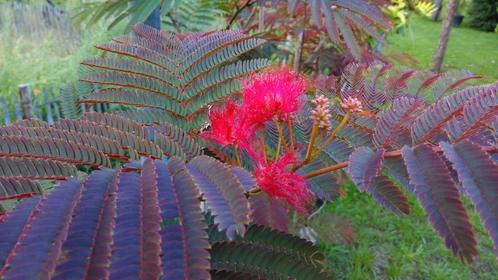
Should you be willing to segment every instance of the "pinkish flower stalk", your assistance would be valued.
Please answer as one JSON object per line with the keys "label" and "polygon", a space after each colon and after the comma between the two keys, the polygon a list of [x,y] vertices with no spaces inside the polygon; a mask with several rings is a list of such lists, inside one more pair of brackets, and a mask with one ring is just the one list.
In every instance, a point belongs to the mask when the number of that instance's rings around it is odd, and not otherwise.
{"label": "pinkish flower stalk", "polygon": [[312,100],[312,104],[316,107],[312,110],[310,118],[317,124],[318,128],[323,129],[330,129],[331,125],[330,119],[331,117],[329,100],[323,95],[318,95]]}

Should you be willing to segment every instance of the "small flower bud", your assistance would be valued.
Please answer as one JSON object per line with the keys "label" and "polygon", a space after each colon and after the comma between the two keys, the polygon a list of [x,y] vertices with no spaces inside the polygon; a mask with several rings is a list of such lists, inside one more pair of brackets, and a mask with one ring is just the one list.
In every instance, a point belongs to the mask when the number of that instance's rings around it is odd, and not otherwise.
{"label": "small flower bud", "polygon": [[345,109],[350,110],[353,112],[360,112],[363,110],[361,101],[358,99],[353,97],[349,97],[340,102],[341,107]]}
{"label": "small flower bud", "polygon": [[314,103],[312,104],[318,107],[319,106],[328,106],[329,100],[323,95],[318,95],[310,102]]}

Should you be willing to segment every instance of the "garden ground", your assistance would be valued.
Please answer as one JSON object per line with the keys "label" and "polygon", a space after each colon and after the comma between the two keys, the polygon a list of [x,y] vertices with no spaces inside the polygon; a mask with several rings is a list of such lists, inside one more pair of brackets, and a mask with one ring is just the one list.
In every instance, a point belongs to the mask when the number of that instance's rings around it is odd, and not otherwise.
{"label": "garden ground", "polygon": [[[451,32],[447,50],[444,60],[443,66],[443,70],[458,69],[465,69],[484,77],[479,83],[490,83],[498,80],[498,34],[490,32],[483,32],[465,27],[454,27]],[[428,69],[431,62],[433,53],[437,45],[440,28],[440,24],[416,15],[413,15],[411,19],[411,27],[402,33],[392,35],[387,38],[388,43],[394,50],[406,52],[413,57],[419,62],[418,67],[422,69]]]}
{"label": "garden ground", "polygon": [[321,245],[330,262],[330,266],[337,279],[398,279],[465,280],[469,279],[490,280],[498,279],[498,268],[497,261],[492,251],[492,244],[480,223],[479,218],[471,208],[470,203],[466,203],[473,226],[480,254],[472,265],[463,265],[450,252],[428,223],[421,208],[417,204],[414,197],[410,197],[410,206],[412,211],[409,216],[398,216],[378,204],[367,194],[361,193],[351,184],[346,184],[347,192],[343,199],[330,202],[324,210],[328,213],[349,218],[353,224],[356,231],[356,241],[350,245],[341,244],[335,245]]}

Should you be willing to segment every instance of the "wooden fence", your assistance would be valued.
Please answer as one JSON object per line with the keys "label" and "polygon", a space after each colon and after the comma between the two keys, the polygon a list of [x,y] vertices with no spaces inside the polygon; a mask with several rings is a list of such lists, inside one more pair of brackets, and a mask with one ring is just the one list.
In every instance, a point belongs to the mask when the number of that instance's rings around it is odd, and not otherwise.
{"label": "wooden fence", "polygon": [[[39,93],[35,95],[30,84],[23,84],[18,86],[19,92],[19,96],[8,102],[4,99],[0,97],[0,124],[7,125],[18,120],[34,118],[46,121],[50,124],[52,124],[63,117],[60,99],[60,90],[48,89],[41,89]],[[104,104],[98,104],[92,106],[81,104],[81,112],[93,111],[98,112],[103,112],[108,110],[108,105]]]}

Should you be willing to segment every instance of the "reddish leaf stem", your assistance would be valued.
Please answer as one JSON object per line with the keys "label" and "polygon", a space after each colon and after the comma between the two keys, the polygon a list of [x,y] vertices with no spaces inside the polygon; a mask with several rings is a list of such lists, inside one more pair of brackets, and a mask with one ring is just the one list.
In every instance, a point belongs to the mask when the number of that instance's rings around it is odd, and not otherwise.
{"label": "reddish leaf stem", "polygon": [[294,151],[294,143],[293,134],[292,121],[290,117],[287,117],[287,121],[288,131],[289,137],[290,151]]}
{"label": "reddish leaf stem", "polygon": [[340,130],[346,125],[350,118],[351,112],[352,111],[348,110],[343,118],[339,124],[333,131],[320,147],[318,148],[316,152],[311,158],[312,159],[318,155],[335,137]]}
{"label": "reddish leaf stem", "polygon": [[275,153],[275,160],[278,160],[279,158],[280,153],[282,144],[284,140],[283,139],[283,134],[282,127],[281,127],[279,122],[277,118],[274,118],[274,122],[278,132],[278,142],[277,147]]}
{"label": "reddish leaf stem", "polygon": [[30,192],[29,193],[25,193],[13,195],[12,196],[0,197],[0,201],[11,200],[17,199],[18,200],[26,198],[29,198],[35,195],[37,195],[41,193]]}
{"label": "reddish leaf stem", "polygon": [[262,131],[260,135],[260,140],[261,148],[263,152],[263,158],[266,165],[267,162],[266,148],[264,136],[264,131]]}
{"label": "reddish leaf stem", "polygon": [[237,163],[237,166],[241,167],[242,166],[240,157],[238,149],[238,146],[234,144],[233,146],[235,158]]}
{"label": "reddish leaf stem", "polygon": [[[347,167],[350,163],[347,161],[340,163],[323,168],[315,170],[311,172],[304,174],[303,177],[307,179],[340,169]],[[399,157],[401,156],[401,150],[397,150],[395,151],[387,152],[384,154],[384,158],[388,158]],[[482,147],[483,151],[490,153],[494,153],[498,152],[498,148],[493,146],[486,146]],[[441,148],[439,147],[434,147],[433,150],[438,153],[442,152]]]}

